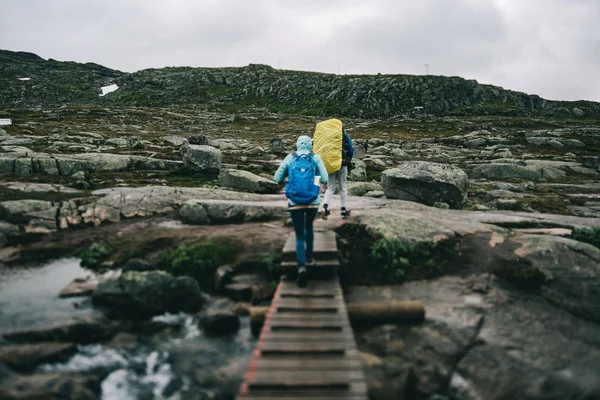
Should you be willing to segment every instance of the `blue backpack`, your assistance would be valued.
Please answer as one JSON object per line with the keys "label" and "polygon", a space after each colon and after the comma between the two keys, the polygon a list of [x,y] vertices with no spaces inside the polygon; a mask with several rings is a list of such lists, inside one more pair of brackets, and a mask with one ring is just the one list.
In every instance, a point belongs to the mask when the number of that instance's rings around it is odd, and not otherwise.
{"label": "blue backpack", "polygon": [[286,197],[299,205],[309,205],[319,197],[320,187],[313,182],[316,175],[316,166],[314,161],[312,152],[308,154],[299,155],[294,151],[292,161],[288,168],[288,182],[286,185]]}

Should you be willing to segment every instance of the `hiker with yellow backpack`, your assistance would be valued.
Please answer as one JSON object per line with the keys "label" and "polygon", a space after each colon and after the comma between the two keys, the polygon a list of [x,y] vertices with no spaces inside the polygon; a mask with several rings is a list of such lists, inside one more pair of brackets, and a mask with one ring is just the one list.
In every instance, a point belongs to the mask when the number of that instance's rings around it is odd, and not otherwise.
{"label": "hiker with yellow backpack", "polygon": [[314,139],[314,152],[321,156],[327,170],[328,176],[327,189],[324,197],[323,212],[323,218],[326,219],[330,214],[329,204],[335,191],[337,182],[340,186],[341,208],[341,215],[343,219],[349,216],[350,212],[347,208],[347,188],[346,184],[348,173],[351,168],[351,163],[354,152],[351,138],[346,132],[341,121],[337,119],[330,119],[318,123],[315,130]]}

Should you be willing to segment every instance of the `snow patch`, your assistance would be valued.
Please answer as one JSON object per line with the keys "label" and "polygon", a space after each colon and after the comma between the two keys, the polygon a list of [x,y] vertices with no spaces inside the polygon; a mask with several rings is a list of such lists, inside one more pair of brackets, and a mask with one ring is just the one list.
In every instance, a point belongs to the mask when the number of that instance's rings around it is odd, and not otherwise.
{"label": "snow patch", "polygon": [[101,87],[102,94],[98,95],[101,96],[103,96],[111,92],[112,92],[116,91],[119,87],[115,84],[112,84],[112,85]]}
{"label": "snow patch", "polygon": [[18,80],[24,81],[28,81],[32,79],[29,77],[21,77],[23,78],[18,78]]}

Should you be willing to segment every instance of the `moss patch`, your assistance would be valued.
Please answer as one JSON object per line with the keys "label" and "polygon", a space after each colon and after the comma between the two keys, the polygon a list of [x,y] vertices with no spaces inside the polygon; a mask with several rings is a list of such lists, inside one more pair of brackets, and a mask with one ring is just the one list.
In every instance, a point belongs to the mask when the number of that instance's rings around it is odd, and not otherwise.
{"label": "moss patch", "polygon": [[101,242],[94,242],[85,250],[78,255],[81,259],[81,266],[92,270],[96,270],[100,269],[101,263],[109,257],[113,252],[113,248],[109,245],[105,243]]}
{"label": "moss patch", "polygon": [[588,228],[574,228],[572,234],[572,238],[576,240],[590,244],[600,248],[600,227],[592,227]]}
{"label": "moss patch", "polygon": [[243,249],[242,245],[233,239],[226,237],[213,237],[190,243],[185,243],[173,250],[164,252],[158,254],[157,266],[174,275],[187,275],[195,278],[203,289],[212,291],[214,288],[214,274],[218,266],[230,263],[236,258],[237,253]]}

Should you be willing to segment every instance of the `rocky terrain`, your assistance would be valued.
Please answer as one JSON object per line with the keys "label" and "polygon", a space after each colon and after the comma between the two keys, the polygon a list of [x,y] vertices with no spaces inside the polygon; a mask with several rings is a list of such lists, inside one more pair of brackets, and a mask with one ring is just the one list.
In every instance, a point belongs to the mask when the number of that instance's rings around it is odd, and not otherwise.
{"label": "rocky terrain", "polygon": [[[590,102],[555,102],[458,78],[427,76],[344,76],[276,70],[257,64],[242,68],[168,68],[127,74],[97,65],[44,60],[32,54],[0,51],[0,117],[11,121],[0,127],[0,265],[9,277],[17,269],[72,256],[88,275],[65,277],[53,297],[69,304],[54,321],[31,322],[10,306],[0,312],[0,397],[98,398],[129,382],[151,391],[150,398],[232,398],[252,348],[247,316],[250,305],[267,304],[279,277],[278,258],[287,234],[291,232],[282,185],[272,182],[272,175],[299,135],[312,135],[316,122],[329,117],[342,118],[357,150],[349,180],[351,218],[343,221],[336,212],[339,199],[335,196],[333,217],[315,222],[318,229],[334,229],[343,261],[340,273],[348,301],[405,299],[424,301],[428,315],[424,324],[355,326],[372,399],[595,399],[600,397],[599,311],[600,217],[600,105]],[[113,362],[90,368],[80,360],[98,360],[98,354],[111,354]],[[100,97],[101,87],[117,83],[118,90]],[[0,281],[0,305],[11,283]],[[128,359],[128,368],[114,361],[114,352]],[[151,355],[160,349],[170,356]]]}

